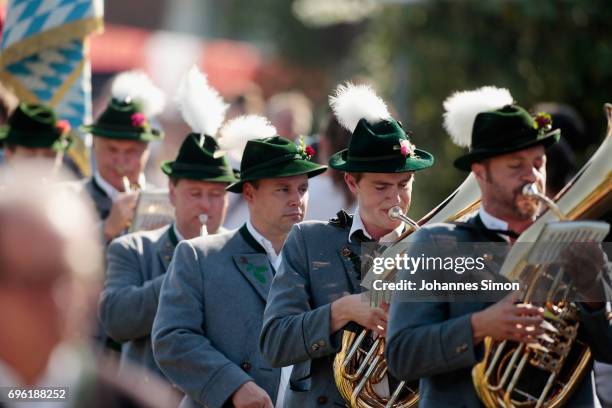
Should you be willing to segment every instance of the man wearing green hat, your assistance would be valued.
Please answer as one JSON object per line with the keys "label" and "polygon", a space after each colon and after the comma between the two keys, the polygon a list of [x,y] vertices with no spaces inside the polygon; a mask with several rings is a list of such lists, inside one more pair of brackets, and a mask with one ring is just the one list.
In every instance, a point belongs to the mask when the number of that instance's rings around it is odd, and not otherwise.
{"label": "man wearing green hat", "polygon": [[188,240],[207,233],[213,234],[221,232],[228,204],[225,187],[237,180],[225,154],[219,154],[219,147],[214,137],[223,119],[227,106],[215,90],[202,81],[203,76],[196,70],[191,71],[182,81],[178,92],[179,108],[183,117],[193,131],[185,137],[175,160],[162,163],[161,169],[168,176],[169,198],[175,209],[175,223],[155,230],[127,234],[112,241],[107,250],[107,269],[106,280],[99,306],[100,319],[107,334],[114,340],[122,343],[122,362],[135,362],[145,367],[152,373],[164,377],[154,359],[151,344],[151,329],[156,312],[161,285],[175,248],[180,241]]}
{"label": "man wearing green hat", "polygon": [[240,140],[251,139],[246,144],[240,166],[240,180],[230,185],[226,190],[242,195],[249,206],[249,218],[240,229],[224,234],[199,238],[180,243],[162,285],[158,310],[153,326],[152,340],[155,359],[168,379],[186,394],[185,406],[205,406],[213,408],[229,405],[238,407],[255,406],[263,407],[282,406],[284,387],[278,387],[288,376],[288,370],[274,369],[264,361],[258,350],[257,344],[270,283],[282,260],[280,252],[291,226],[303,219],[307,203],[308,178],[322,173],[326,168],[310,161],[311,150],[282,137],[274,136],[276,131],[265,118],[254,116],[238,117],[224,126],[219,143],[223,150],[241,145]]}
{"label": "man wearing green hat", "polygon": [[403,222],[388,217],[389,209],[399,206],[405,214],[410,204],[414,173],[432,166],[435,158],[429,153],[415,148],[400,123],[392,118],[383,102],[369,86],[348,84],[338,87],[335,96],[330,98],[332,108],[340,123],[352,133],[348,148],[333,155],[329,161],[331,167],[345,172],[345,181],[357,200],[357,209],[353,217],[340,210],[338,218],[328,222],[312,221],[297,224],[290,233],[283,251],[283,263],[272,284],[260,339],[260,347],[266,360],[276,367],[294,365],[287,393],[286,407],[344,406],[345,402],[335,386],[333,370],[333,360],[340,347],[343,329],[351,322],[385,335],[387,320],[386,305],[372,307],[362,298],[360,286],[361,272],[359,256],[362,242],[395,242],[404,230]]}
{"label": "man wearing green hat", "polygon": [[8,123],[0,128],[0,141],[4,146],[7,162],[14,160],[33,158],[55,159],[60,164],[64,152],[69,148],[71,141],[69,134],[70,126],[66,120],[58,120],[54,111],[49,107],[40,104],[20,103],[9,118]]}
{"label": "man wearing green hat", "polygon": [[[550,117],[544,113],[533,117],[514,102],[508,90],[491,87],[485,87],[474,91],[457,92],[445,101],[445,127],[457,145],[469,147],[469,152],[455,160],[455,167],[473,173],[481,189],[481,205],[479,211],[463,222],[435,224],[421,228],[412,235],[410,242],[417,244],[405,251],[408,257],[421,256],[423,243],[444,243],[445,248],[454,243],[497,242],[506,248],[535,221],[540,206],[538,201],[522,193],[524,185],[533,184],[543,193],[546,180],[546,161],[545,148],[559,140],[559,130],[553,130]],[[389,371],[402,380],[420,380],[420,407],[482,407],[472,382],[471,370],[483,357],[485,337],[526,343],[547,342],[542,309],[517,303],[520,294],[513,292],[494,304],[480,301],[464,302],[409,302],[403,297],[394,297],[391,304],[386,354]],[[606,320],[603,287],[595,278],[604,266],[602,253],[596,248],[588,245],[583,252],[569,255],[564,270],[569,274],[580,273],[585,278],[576,286],[584,300],[578,306],[581,327],[579,337],[590,346],[595,360],[612,361],[612,330]],[[586,375],[567,403],[568,407],[594,407],[591,375]],[[401,271],[397,279],[406,279],[408,271]],[[543,386],[537,390],[536,396],[543,390]]]}
{"label": "man wearing green hat", "polygon": [[122,358],[139,363],[158,375],[162,375],[153,357],[150,339],[151,329],[157,308],[158,297],[164,276],[178,242],[199,236],[202,229],[201,216],[206,215],[206,231],[212,234],[217,233],[221,228],[227,208],[226,187],[236,179],[226,157],[213,158],[218,148],[216,141],[211,136],[205,136],[203,146],[199,144],[200,135],[191,134],[186,137],[175,161],[163,163],[162,170],[169,178],[169,193],[171,202],[175,208],[175,223],[159,229],[128,234],[113,240],[107,251],[107,272],[105,286],[99,305],[100,318],[106,332],[113,340],[123,343]]}
{"label": "man wearing green hat", "polygon": [[92,199],[103,223],[104,241],[109,242],[114,238],[124,233],[133,219],[138,195],[137,190],[146,188],[143,172],[149,156],[148,142],[159,140],[164,136],[162,132],[152,127],[150,120],[163,109],[164,101],[163,95],[143,72],[133,71],[119,74],[113,82],[111,92],[112,96],[105,110],[92,125],[84,126],[84,130],[93,135],[93,150],[95,161],[93,176],[84,182],[84,188]]}

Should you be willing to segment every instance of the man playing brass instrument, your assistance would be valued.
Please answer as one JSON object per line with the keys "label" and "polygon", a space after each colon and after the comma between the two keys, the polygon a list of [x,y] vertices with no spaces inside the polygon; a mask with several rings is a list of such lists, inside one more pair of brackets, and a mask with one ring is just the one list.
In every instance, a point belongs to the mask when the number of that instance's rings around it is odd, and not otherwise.
{"label": "man playing brass instrument", "polygon": [[226,156],[218,155],[219,147],[214,137],[223,120],[227,106],[215,90],[207,85],[206,79],[193,67],[179,87],[179,106],[183,117],[193,131],[186,136],[175,160],[162,163],[162,170],[169,178],[169,190],[170,200],[175,210],[175,222],[171,224],[152,231],[143,231],[125,235],[113,240],[107,251],[107,270],[105,287],[101,297],[99,308],[100,319],[107,334],[116,341],[125,343],[122,348],[122,358],[143,365],[152,373],[163,376],[153,357],[150,335],[157,308],[161,285],[175,248],[180,240],[198,237],[202,228],[201,215],[208,217],[204,228],[210,233],[224,232],[222,226],[227,208],[226,186],[237,180]]}
{"label": "man playing brass instrument", "polygon": [[[455,161],[455,167],[473,172],[481,189],[481,206],[479,212],[464,223],[436,224],[422,228],[411,237],[411,242],[491,242],[512,243],[516,237],[534,223],[539,210],[539,202],[523,194],[523,186],[534,184],[543,192],[546,179],[545,166],[546,162],[545,147],[557,141],[559,132],[551,130],[550,118],[542,114],[533,119],[523,108],[515,106],[508,90],[486,87],[478,90],[458,93],[445,100],[445,126],[457,144],[470,147],[470,152]],[[420,407],[482,407],[469,372],[483,357],[483,338],[529,343],[542,334],[543,309],[516,303],[519,294],[513,292],[495,304],[480,302],[404,302],[394,299],[391,304],[387,354],[389,370],[399,378],[408,380],[420,378]],[[565,269],[568,274],[581,278],[573,280],[584,301],[578,304],[581,336],[589,345],[595,360],[612,361],[612,330],[606,320],[603,290],[595,278],[605,265],[600,250],[596,245],[585,244],[582,250],[572,250]],[[594,404],[591,376],[587,374],[567,403],[568,407],[590,407]]]}
{"label": "man playing brass instrument", "polygon": [[113,81],[111,92],[112,96],[105,110],[92,125],[85,126],[84,130],[93,134],[93,151],[95,159],[95,168],[92,177],[84,181],[83,188],[94,202],[98,214],[103,223],[102,227],[104,239],[106,243],[125,233],[134,216],[138,194],[131,186],[137,186],[142,189],[146,188],[143,172],[149,157],[148,143],[162,138],[164,133],[151,127],[150,121],[154,116],[162,111],[164,104],[164,96],[143,72],[132,71],[119,74]]}
{"label": "man playing brass instrument", "polygon": [[398,205],[405,213],[410,204],[414,172],[430,167],[435,159],[430,153],[415,148],[400,123],[391,117],[383,101],[368,86],[348,84],[339,87],[330,101],[335,114],[343,126],[353,133],[349,146],[331,157],[329,163],[332,168],[346,172],[345,181],[357,199],[358,209],[353,217],[340,210],[338,218],[328,222],[310,221],[298,224],[292,230],[283,249],[283,263],[271,286],[260,342],[260,347],[266,359],[274,366],[294,365],[286,398],[286,407],[343,406],[345,402],[335,385],[332,363],[339,349],[344,327],[352,321],[383,336],[387,330],[387,306],[373,307],[360,295],[361,270],[359,264],[360,244],[366,241],[396,241],[404,229],[403,222],[388,217],[389,209]]}

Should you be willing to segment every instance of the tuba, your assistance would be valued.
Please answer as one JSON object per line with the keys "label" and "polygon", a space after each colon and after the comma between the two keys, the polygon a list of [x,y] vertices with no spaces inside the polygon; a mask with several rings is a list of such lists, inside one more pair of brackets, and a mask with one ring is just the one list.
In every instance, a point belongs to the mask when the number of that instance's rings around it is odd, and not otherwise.
{"label": "tuba", "polygon": [[[529,250],[528,246],[514,245],[508,255],[500,273],[512,280],[521,280],[526,284],[523,302],[544,306],[545,310],[543,328],[547,333],[532,344],[485,339],[485,355],[482,361],[473,368],[472,375],[476,392],[486,407],[492,408],[503,407],[555,408],[564,406],[590,368],[591,354],[589,347],[577,335],[580,322],[576,304],[570,301],[569,295],[573,289],[571,283],[564,282],[562,272],[550,273],[544,265],[527,264],[526,259]],[[535,242],[541,231],[557,217],[569,221],[596,219],[609,212],[612,207],[612,131],[612,105],[605,105],[608,116],[608,135],[593,156],[568,185],[551,201],[527,185],[524,189],[524,194],[538,197],[549,209],[519,237],[517,242]],[[533,299],[534,292],[543,288],[545,296],[542,302]],[[610,226],[601,222],[592,223],[606,226],[600,230],[600,237],[605,236]]]}
{"label": "tuba", "polygon": [[[371,330],[363,329],[358,333],[345,329],[342,338],[342,346],[340,352],[336,354],[333,366],[334,376],[337,388],[347,403],[354,408],[404,408],[417,407],[419,398],[418,389],[418,381],[409,382],[401,381],[395,384],[387,378],[387,365],[384,355],[385,341],[383,337],[374,338]],[[462,184],[444,201],[417,222],[404,215],[399,207],[394,207],[389,210],[389,217],[400,220],[409,226],[396,243],[383,252],[383,256],[393,256],[403,250],[410,234],[423,225],[436,222],[456,220],[478,208],[480,192],[474,176],[470,174]],[[372,306],[379,306],[383,301],[388,302],[388,298],[375,292],[370,301]],[[362,282],[362,286],[367,287],[371,286],[372,273],[367,273]],[[389,269],[377,278],[393,279],[395,271]],[[383,384],[388,381],[390,388],[387,393]],[[396,386],[391,390],[391,384]]]}

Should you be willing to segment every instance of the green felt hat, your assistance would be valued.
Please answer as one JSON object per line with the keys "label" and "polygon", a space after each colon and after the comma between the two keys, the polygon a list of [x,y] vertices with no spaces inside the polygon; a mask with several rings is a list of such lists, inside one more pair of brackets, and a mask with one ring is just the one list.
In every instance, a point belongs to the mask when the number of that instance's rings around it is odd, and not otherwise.
{"label": "green felt hat", "polygon": [[557,142],[560,136],[559,129],[552,129],[552,121],[550,115],[541,113],[533,117],[522,107],[515,105],[508,105],[499,109],[478,113],[475,118],[471,136],[471,143],[469,152],[455,160],[454,165],[460,170],[470,171],[472,163],[481,161],[488,158],[521,150],[540,144],[547,147]]}
{"label": "green felt hat", "polygon": [[45,105],[28,103],[20,103],[9,119],[7,124],[0,128],[0,142],[4,143],[32,148],[47,148],[57,151],[64,151],[68,149],[72,143],[72,140],[69,133],[70,127],[66,120],[58,120],[54,110]]}
{"label": "green felt hat", "polygon": [[303,146],[299,146],[287,139],[279,136],[249,140],[245,147],[240,166],[240,180],[227,187],[228,192],[241,193],[244,182],[262,179],[293,176],[305,174],[310,178],[323,173],[327,167],[310,161],[312,150]]}
{"label": "green felt hat", "polygon": [[359,120],[352,134],[348,148],[341,151],[330,157],[329,162],[330,167],[339,170],[349,172],[398,173],[422,170],[432,166],[434,162],[434,156],[427,151],[415,148],[400,123],[390,117],[373,124],[364,119]]}
{"label": "green felt hat", "polygon": [[170,177],[222,183],[232,183],[238,180],[233,171],[225,154],[215,158],[215,154],[220,149],[215,139],[207,135],[199,135],[195,133],[190,133],[185,139],[180,148],[177,156],[174,161],[166,161],[162,163],[161,168],[164,173]]}
{"label": "green felt hat", "polygon": [[147,142],[162,139],[164,134],[160,130],[152,128],[143,110],[143,106],[140,102],[129,99],[122,101],[112,98],[104,112],[99,117],[95,123],[91,125],[83,126],[83,130],[92,134],[97,137],[126,140],[134,140]]}

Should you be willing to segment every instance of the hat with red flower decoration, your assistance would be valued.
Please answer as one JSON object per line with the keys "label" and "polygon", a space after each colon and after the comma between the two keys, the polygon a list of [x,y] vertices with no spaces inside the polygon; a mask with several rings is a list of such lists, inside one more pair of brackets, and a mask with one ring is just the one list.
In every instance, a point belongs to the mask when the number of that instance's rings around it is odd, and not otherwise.
{"label": "hat with red flower decoration", "polygon": [[222,151],[239,151],[241,156],[240,165],[240,180],[228,186],[225,190],[241,194],[244,182],[263,179],[305,175],[309,178],[316,176],[326,171],[327,167],[311,161],[312,157],[315,153],[313,147],[307,147],[301,137],[299,144],[278,135],[276,130],[265,117],[254,115],[246,115],[231,120],[221,129],[219,143]]}
{"label": "hat with red flower decoration", "polygon": [[425,150],[417,149],[400,123],[391,116],[387,109],[385,102],[368,85],[355,85],[351,83],[339,86],[330,98],[331,107],[340,124],[352,133],[348,148],[336,153],[330,157],[329,162],[330,166],[335,169],[348,172],[398,173],[422,170],[432,166],[434,162],[434,156]]}
{"label": "hat with red flower decoration", "polygon": [[525,109],[515,104],[510,92],[506,89],[487,86],[475,90],[456,92],[444,101],[444,125],[455,144],[470,149],[467,153],[455,160],[454,165],[461,170],[470,171],[472,163],[481,161],[488,158],[521,150],[540,144],[547,147],[557,142],[560,136],[560,129],[553,129],[551,116],[545,113],[539,113],[533,117]]}
{"label": "hat with red flower decoration", "polygon": [[53,109],[45,105],[28,103],[20,103],[10,117],[8,121],[7,125],[0,127],[0,142],[7,144],[22,146],[30,148],[47,148],[57,151],[64,151],[68,149],[72,142],[70,134],[70,126],[67,121],[58,119]]}
{"label": "hat with red flower decoration", "polygon": [[100,115],[95,123],[91,125],[84,126],[83,130],[99,137],[115,139],[147,141],[160,140],[163,136],[163,132],[152,127],[150,123],[151,119],[163,110],[165,101],[162,91],[154,85],[148,76],[143,71],[130,71],[119,74],[114,80],[111,89],[111,98],[104,112]]}

